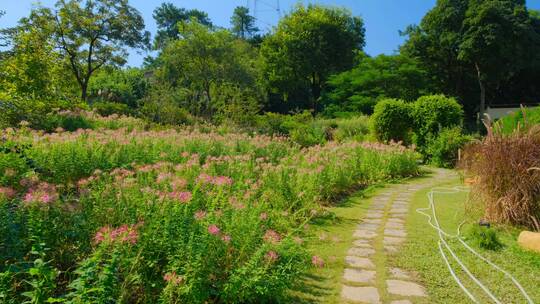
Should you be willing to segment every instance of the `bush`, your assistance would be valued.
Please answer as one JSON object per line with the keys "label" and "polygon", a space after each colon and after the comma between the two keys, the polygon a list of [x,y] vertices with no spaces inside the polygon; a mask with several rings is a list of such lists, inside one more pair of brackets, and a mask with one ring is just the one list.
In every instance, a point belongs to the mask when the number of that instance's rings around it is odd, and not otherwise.
{"label": "bush", "polygon": [[146,118],[153,122],[166,125],[190,125],[195,122],[195,118],[186,110],[173,103],[164,101],[166,102],[146,101],[144,105],[140,110],[141,115]]}
{"label": "bush", "polygon": [[97,102],[92,105],[93,109],[99,114],[103,116],[109,116],[113,114],[124,115],[129,115],[133,114],[133,112],[129,107],[127,104],[112,102]]}
{"label": "bush", "polygon": [[411,114],[414,128],[414,142],[421,153],[426,154],[427,143],[428,137],[433,137],[444,128],[450,128],[462,125],[464,113],[462,107],[454,98],[450,98],[443,95],[427,95],[419,98],[413,105]]}
{"label": "bush", "polygon": [[486,227],[482,227],[477,225],[474,225],[469,232],[470,237],[474,243],[481,248],[488,250],[493,250],[493,251],[501,249],[503,246],[498,237],[497,233],[494,229]]}
{"label": "bush", "polygon": [[508,135],[494,134],[491,126],[488,130],[488,135],[483,141],[466,147],[461,165],[469,175],[476,176],[478,181],[474,186],[473,190],[479,197],[488,220],[494,222],[506,223],[526,226],[532,229],[540,230],[540,129],[536,126],[527,131],[515,132]]}
{"label": "bush", "polygon": [[375,106],[374,113],[371,118],[372,120],[372,125],[375,136],[378,140],[385,142],[394,141],[401,141],[407,144],[410,140],[410,134],[412,127],[412,123],[410,113],[411,105],[402,100],[394,99],[383,99]]}
{"label": "bush", "polygon": [[343,141],[349,139],[360,141],[364,140],[369,133],[369,117],[365,116],[358,116],[353,118],[347,119],[336,119],[336,128],[333,132],[333,139],[339,141]]}
{"label": "bush", "polygon": [[472,136],[463,135],[461,128],[457,127],[448,129],[444,129],[437,135],[428,137],[427,141],[426,154],[427,157],[432,164],[439,167],[452,168],[457,164],[458,158],[458,150],[463,148],[466,144],[472,140]]}

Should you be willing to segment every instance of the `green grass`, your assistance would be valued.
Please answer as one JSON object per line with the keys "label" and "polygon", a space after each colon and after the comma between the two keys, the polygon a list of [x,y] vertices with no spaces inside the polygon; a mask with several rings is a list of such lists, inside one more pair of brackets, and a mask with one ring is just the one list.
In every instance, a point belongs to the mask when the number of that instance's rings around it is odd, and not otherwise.
{"label": "green grass", "polygon": [[[439,252],[438,245],[438,237],[434,229],[427,224],[427,218],[414,211],[418,208],[427,207],[427,189],[415,194],[410,210],[410,214],[407,221],[408,239],[400,254],[393,257],[388,261],[391,266],[399,267],[416,273],[418,281],[427,287],[430,298],[423,301],[419,300],[414,303],[466,303],[470,301],[452,278]],[[518,229],[506,227],[495,227],[498,236],[504,247],[496,251],[482,249],[469,237],[466,242],[481,254],[515,276],[529,294],[534,302],[540,302],[540,254],[529,252],[521,249],[517,243]],[[450,245],[468,268],[504,303],[525,303],[525,300],[514,285],[502,274],[495,271],[485,263],[476,259],[456,241],[451,241]],[[464,193],[439,195],[435,196],[437,215],[444,230],[449,233],[454,234],[462,221],[467,220],[467,224],[463,228],[463,233],[466,238],[472,226],[481,217],[479,213],[467,206],[468,194]],[[457,271],[461,268],[454,261],[452,265],[463,282],[482,303],[487,303],[491,302],[463,271]],[[456,186],[461,184],[458,178],[443,186]]]}

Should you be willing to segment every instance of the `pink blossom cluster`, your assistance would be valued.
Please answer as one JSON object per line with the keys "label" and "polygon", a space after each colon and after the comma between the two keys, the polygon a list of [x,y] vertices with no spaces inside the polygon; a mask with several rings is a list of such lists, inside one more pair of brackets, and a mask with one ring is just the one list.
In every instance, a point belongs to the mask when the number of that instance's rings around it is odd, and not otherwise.
{"label": "pink blossom cluster", "polygon": [[139,235],[137,229],[142,223],[135,225],[123,225],[119,227],[114,229],[109,226],[105,226],[99,229],[94,238],[95,243],[99,244],[105,242],[115,243],[113,242],[122,243],[127,243],[134,244],[137,242]]}
{"label": "pink blossom cluster", "polygon": [[9,187],[0,187],[0,198],[11,199],[16,196],[16,191],[13,189]]}
{"label": "pink blossom cluster", "polygon": [[230,235],[222,233],[220,228],[216,225],[214,224],[212,224],[208,226],[208,233],[212,234],[210,235],[220,236],[221,240],[225,243],[230,243],[230,242],[232,239]]}
{"label": "pink blossom cluster", "polygon": [[192,194],[191,192],[183,191],[174,191],[169,193],[169,198],[180,202],[182,203],[186,203],[192,200]]}
{"label": "pink blossom cluster", "polygon": [[274,244],[278,244],[281,240],[282,239],[280,234],[274,230],[270,229],[268,229],[265,233],[263,237],[263,240],[268,243]]}
{"label": "pink blossom cluster", "polygon": [[24,197],[24,203],[28,203],[27,204],[36,202],[46,204],[48,204],[58,200],[59,196],[56,189],[55,185],[44,182],[40,182],[40,183],[34,186],[30,187]]}
{"label": "pink blossom cluster", "polygon": [[228,185],[232,185],[233,181],[232,178],[225,176],[218,176],[216,177],[203,173],[198,176],[197,181],[200,183],[208,184],[212,184],[218,186]]}
{"label": "pink blossom cluster", "polygon": [[179,275],[174,271],[171,271],[173,272],[166,273],[163,278],[165,281],[174,285],[177,286],[183,283],[184,281],[184,277]]}

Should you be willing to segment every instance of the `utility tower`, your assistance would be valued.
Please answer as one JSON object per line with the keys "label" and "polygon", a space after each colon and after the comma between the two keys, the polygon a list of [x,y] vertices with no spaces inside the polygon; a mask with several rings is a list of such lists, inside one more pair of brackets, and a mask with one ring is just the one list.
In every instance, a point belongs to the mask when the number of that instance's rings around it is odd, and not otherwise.
{"label": "utility tower", "polygon": [[250,12],[257,21],[259,29],[265,29],[269,30],[275,25],[277,20],[281,19],[281,9],[279,0],[247,0],[247,7],[249,8]]}

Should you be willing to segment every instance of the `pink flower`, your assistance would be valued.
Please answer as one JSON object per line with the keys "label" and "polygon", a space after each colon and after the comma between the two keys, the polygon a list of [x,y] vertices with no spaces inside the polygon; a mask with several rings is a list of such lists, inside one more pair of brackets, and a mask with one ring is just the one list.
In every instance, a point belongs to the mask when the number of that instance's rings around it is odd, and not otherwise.
{"label": "pink flower", "polygon": [[185,203],[189,202],[192,198],[192,193],[190,192],[173,192],[168,195],[173,199],[175,199],[183,203]]}
{"label": "pink flower", "polygon": [[201,220],[205,218],[207,214],[205,211],[200,210],[196,212],[194,216],[196,220]]}
{"label": "pink flower", "polygon": [[263,237],[264,241],[268,242],[269,243],[276,244],[280,242],[281,241],[281,237],[280,234],[273,230],[269,229],[269,231],[268,229]]}
{"label": "pink flower", "polygon": [[320,268],[324,267],[324,261],[321,257],[317,256],[312,256],[312,260],[311,261],[314,266]]}
{"label": "pink flower", "polygon": [[40,197],[40,202],[44,203],[45,204],[50,203],[52,201],[52,197],[49,194],[45,193]]}
{"label": "pink flower", "polygon": [[270,262],[274,262],[278,260],[279,256],[278,253],[272,250],[270,251],[268,251],[265,256],[266,260]]}
{"label": "pink flower", "polygon": [[230,177],[224,176],[220,176],[215,178],[214,177],[213,184],[219,186],[226,185],[230,185],[234,182],[233,181]]}
{"label": "pink flower", "polygon": [[137,241],[139,236],[138,234],[137,227],[143,223],[136,225],[130,225],[132,226],[124,225],[120,226],[119,228],[113,229],[109,226],[105,226],[99,229],[94,238],[95,243],[98,244],[104,242],[111,242],[126,243],[135,244]]}
{"label": "pink flower", "polygon": [[184,278],[181,276],[177,275],[175,271],[172,272],[168,273],[166,273],[163,277],[165,281],[170,283],[174,285],[180,285],[182,282],[183,284]]}
{"label": "pink flower", "polygon": [[0,198],[5,197],[3,198],[10,199],[12,198],[16,195],[16,191],[11,188],[7,187],[0,187]]}
{"label": "pink flower", "polygon": [[223,235],[221,239],[222,239],[222,241],[226,243],[230,243],[231,240],[231,236],[229,235]]}
{"label": "pink flower", "polygon": [[268,214],[264,212],[262,213],[261,213],[259,217],[261,219],[259,220],[266,221],[268,218]]}
{"label": "pink flower", "polygon": [[208,232],[213,235],[218,235],[220,232],[220,228],[213,224],[208,227]]}

